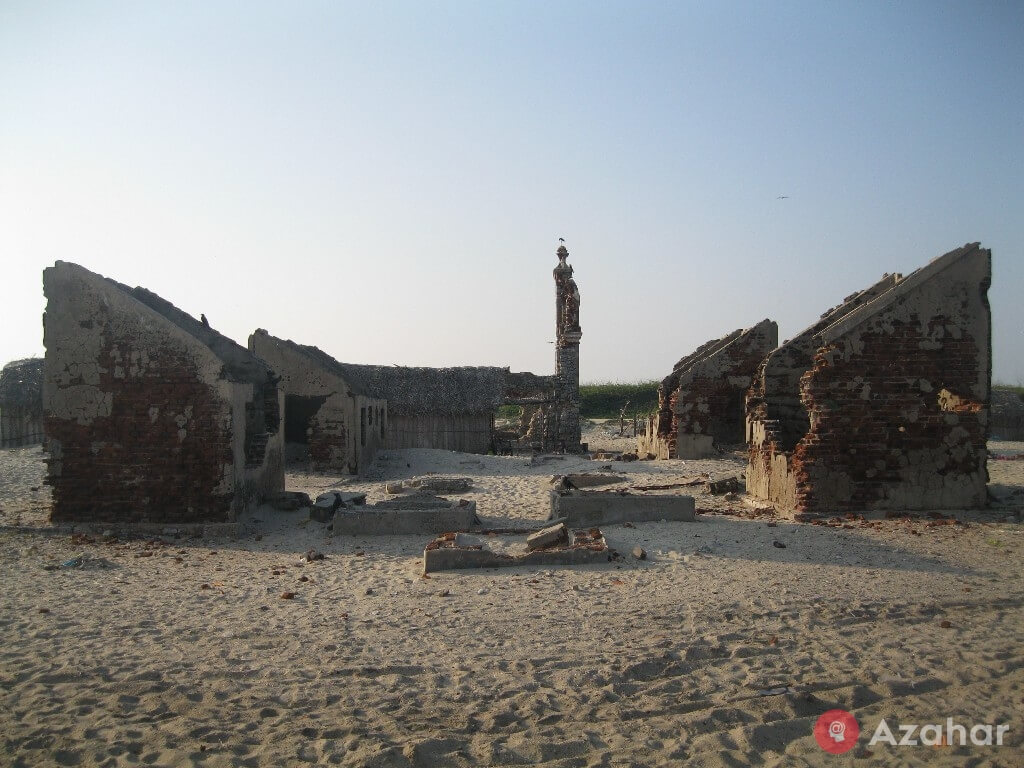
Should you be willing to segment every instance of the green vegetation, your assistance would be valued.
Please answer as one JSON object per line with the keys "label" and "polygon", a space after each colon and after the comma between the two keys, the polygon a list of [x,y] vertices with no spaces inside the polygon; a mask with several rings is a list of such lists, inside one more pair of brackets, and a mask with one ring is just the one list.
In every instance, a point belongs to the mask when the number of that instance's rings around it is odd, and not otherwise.
{"label": "green vegetation", "polygon": [[996,382],[992,385],[994,389],[1006,390],[1013,392],[1020,396],[1023,401],[1024,399],[1024,385],[1020,384],[1014,385]]}
{"label": "green vegetation", "polygon": [[518,420],[522,412],[522,407],[517,405],[502,405],[497,410],[496,419],[501,420],[514,421]]}
{"label": "green vegetation", "polygon": [[636,413],[645,415],[658,409],[657,380],[635,383],[609,382],[586,384],[580,386],[581,402],[581,418],[618,418],[624,405],[629,402],[627,416],[631,418]]}

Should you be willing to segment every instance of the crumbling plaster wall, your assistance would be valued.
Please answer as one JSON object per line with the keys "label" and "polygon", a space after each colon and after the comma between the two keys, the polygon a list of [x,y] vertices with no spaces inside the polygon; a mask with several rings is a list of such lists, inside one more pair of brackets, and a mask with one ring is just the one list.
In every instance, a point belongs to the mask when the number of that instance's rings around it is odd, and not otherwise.
{"label": "crumbling plaster wall", "polygon": [[[48,482],[53,488],[53,519],[122,522],[226,522],[267,493],[284,488],[280,432],[270,436],[256,459],[247,461],[245,440],[246,408],[258,395],[252,383],[229,380],[222,376],[223,362],[204,345],[109,281],[74,264],[60,262],[44,271],[44,291],[48,301],[44,321],[43,405],[49,446]],[[279,408],[282,404],[279,392],[273,394]]]}
{"label": "crumbling plaster wall", "polygon": [[677,441],[677,420],[674,411],[679,392],[678,384],[680,376],[695,363],[721,349],[740,335],[744,329],[737,329],[723,338],[712,340],[702,345],[689,355],[683,357],[674,365],[672,373],[661,381],[658,390],[659,408],[656,414],[649,418],[644,433],[638,436],[638,452],[639,456],[652,455],[658,459],[666,459],[675,458]]}
{"label": "crumbling plaster wall", "polygon": [[[523,410],[519,426],[521,443],[539,451],[563,450],[566,446],[566,435],[571,440],[579,426],[578,404],[574,412],[563,378],[557,375],[551,376],[538,375],[527,372],[513,372],[508,374],[504,395],[504,403],[522,406]],[[574,422],[567,425],[561,423],[568,410],[568,418]]]}
{"label": "crumbling plaster wall", "polygon": [[745,440],[744,400],[759,365],[766,355],[777,347],[779,326],[773,321],[766,319],[742,333],[713,353],[700,359],[680,374],[673,409],[677,432],[676,457],[686,459],[700,458],[714,455],[716,446],[741,444]]}
{"label": "crumbling plaster wall", "polygon": [[659,459],[680,458],[700,458],[715,455],[716,446],[744,442],[744,398],[760,362],[778,343],[777,323],[766,319],[749,329],[738,329],[719,339],[711,340],[677,362],[672,373],[659,385],[659,412],[649,419],[644,433],[638,437],[638,454],[652,455]]}
{"label": "crumbling plaster wall", "polygon": [[778,422],[778,442],[788,450],[792,449],[809,428],[809,417],[802,401],[800,386],[801,377],[811,367],[818,344],[816,338],[822,331],[862,305],[871,301],[891,289],[902,277],[897,274],[888,274],[868,288],[845,298],[842,303],[823,314],[816,323],[768,354],[759,366],[745,404],[747,426],[744,440],[751,441],[751,423],[772,420]]}
{"label": "crumbling plaster wall", "polygon": [[[798,513],[824,514],[849,509],[939,509],[980,507],[986,504],[986,446],[991,377],[990,316],[987,293],[991,278],[991,253],[973,244],[944,255],[851,310],[813,336],[815,349],[810,366],[800,377],[801,402],[808,415],[808,431],[790,451],[783,445],[777,419],[749,419],[750,453],[747,491]],[[765,405],[752,398],[755,409]]]}
{"label": "crumbling plaster wall", "polygon": [[[293,343],[272,336],[260,328],[249,337],[249,350],[269,365],[280,378],[280,385],[287,397],[316,398],[319,404],[309,421],[305,436],[309,451],[310,466],[315,471],[357,474],[369,467],[386,441],[385,431],[389,421],[386,402],[355,393],[345,380],[305,353]],[[286,406],[285,419],[290,417]]]}

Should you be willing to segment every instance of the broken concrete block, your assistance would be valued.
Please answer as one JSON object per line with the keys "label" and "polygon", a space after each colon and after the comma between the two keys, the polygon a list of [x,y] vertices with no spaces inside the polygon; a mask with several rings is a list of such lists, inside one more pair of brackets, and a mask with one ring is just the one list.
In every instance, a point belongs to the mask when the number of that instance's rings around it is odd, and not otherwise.
{"label": "broken concrete block", "polygon": [[352,506],[358,506],[365,505],[366,503],[367,494],[362,492],[336,492],[343,506],[347,507]]}
{"label": "broken concrete block", "polygon": [[315,506],[336,510],[342,507],[346,507],[360,505],[364,505],[366,501],[366,494],[361,492],[345,492],[337,490],[331,490],[317,496]]}
{"label": "broken concrete block", "polygon": [[594,491],[576,491],[560,492],[556,490],[550,493],[551,510],[549,519],[563,519],[567,525],[575,527],[607,525],[626,522],[677,521],[695,521],[695,504],[692,496],[674,495],[647,495]]}
{"label": "broken concrete block", "polygon": [[545,548],[557,543],[568,540],[568,530],[564,523],[559,524],[542,529],[527,536],[526,542],[528,551],[532,551]]}
{"label": "broken concrete block", "polygon": [[336,511],[332,501],[325,500],[314,503],[310,508],[310,519],[322,523],[328,523],[334,518]]}
{"label": "broken concrete block", "polygon": [[279,511],[290,511],[310,506],[312,502],[308,494],[303,492],[289,491],[282,491],[268,496],[266,502],[270,506]]}
{"label": "broken concrete block", "polygon": [[719,495],[742,490],[739,478],[734,476],[714,481],[709,481],[705,486],[705,491],[713,495]]}
{"label": "broken concrete block", "polygon": [[333,534],[338,535],[378,535],[433,534],[444,532],[469,530],[477,522],[475,502],[465,500],[451,501],[444,499],[420,499],[413,497],[406,499],[396,499],[372,505],[363,505],[339,509],[333,519]]}
{"label": "broken concrete block", "polygon": [[472,479],[463,477],[442,477],[427,476],[415,478],[405,482],[405,486],[424,492],[439,494],[444,493],[463,493],[469,491],[472,486]]}
{"label": "broken concrete block", "polygon": [[424,573],[457,569],[526,566],[575,565],[608,562],[609,550],[602,532],[596,528],[572,531],[570,536],[562,545],[529,551],[523,536],[473,538],[471,543],[459,534],[446,533],[428,544],[424,551]]}
{"label": "broken concrete block", "polygon": [[627,481],[625,476],[609,472],[602,472],[600,473],[578,473],[563,475],[553,475],[551,478],[552,485],[567,485],[567,487],[583,488],[594,487]]}
{"label": "broken concrete block", "polygon": [[396,482],[385,483],[385,493],[393,495],[402,493],[406,490],[402,481],[394,481]]}

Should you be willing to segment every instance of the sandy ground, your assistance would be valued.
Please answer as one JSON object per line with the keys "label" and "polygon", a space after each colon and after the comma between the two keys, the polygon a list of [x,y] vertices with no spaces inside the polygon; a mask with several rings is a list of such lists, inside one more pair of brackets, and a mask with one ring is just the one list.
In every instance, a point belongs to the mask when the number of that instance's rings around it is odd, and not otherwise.
{"label": "sandy ground", "polygon": [[[992,489],[1002,503],[958,526],[923,520],[843,521],[832,526],[792,524],[738,501],[697,494],[698,522],[608,526],[606,538],[625,557],[599,566],[421,574],[422,536],[336,538],[301,514],[261,510],[237,538],[110,541],[46,529],[48,497],[40,449],[0,450],[0,765],[282,766],[300,764],[395,766],[533,765],[582,766],[1024,765],[1024,654],[1022,650],[1024,461],[991,461]],[[570,457],[533,464],[525,457],[491,457],[419,450],[386,453],[367,479],[290,474],[289,488],[314,492],[341,485],[382,499],[384,481],[435,472],[473,477],[473,498],[486,524],[536,526],[546,516],[549,475],[608,464]],[[1004,747],[866,745],[883,716],[898,735],[897,723],[1009,724]],[[668,484],[708,473],[718,478],[743,470],[739,455],[717,460],[615,463],[634,485]],[[853,712],[865,733],[847,756],[826,755],[811,735],[817,717],[836,706]],[[585,437],[593,447],[630,447],[596,426]],[[992,444],[1004,456],[1024,452],[1024,444]],[[310,547],[325,553],[326,560],[303,562]],[[82,566],[46,570],[81,555]],[[641,562],[629,553],[639,544],[649,556]]]}

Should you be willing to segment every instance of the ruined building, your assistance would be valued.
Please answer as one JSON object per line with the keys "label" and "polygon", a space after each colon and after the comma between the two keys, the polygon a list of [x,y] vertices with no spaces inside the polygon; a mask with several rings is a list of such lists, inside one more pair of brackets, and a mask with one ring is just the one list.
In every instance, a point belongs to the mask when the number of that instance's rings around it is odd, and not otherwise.
{"label": "ruined building", "polygon": [[385,399],[371,396],[361,388],[357,388],[342,365],[321,350],[271,336],[266,330],[259,329],[249,337],[248,348],[253,354],[269,364],[279,377],[279,385],[285,394],[284,407],[286,454],[290,459],[307,460],[314,471],[330,471],[357,474],[372,463],[378,449],[384,445],[389,406]]}
{"label": "ruined building", "polygon": [[7,363],[0,372],[0,448],[20,447],[39,443],[43,441],[42,389],[42,368],[43,360],[38,357]]}
{"label": "ruined building", "polygon": [[821,515],[845,510],[974,508],[986,504],[986,459],[991,375],[990,314],[987,293],[991,278],[991,253],[974,243],[946,254],[906,277],[888,275],[867,290],[854,295],[766,358],[746,401],[749,447],[747,492],[798,514]]}
{"label": "ruined building", "polygon": [[281,385],[285,392],[285,431],[290,453],[296,453],[295,446],[306,446],[311,468],[357,474],[369,466],[379,448],[439,448],[468,452],[486,453],[491,450],[494,413],[503,400],[507,368],[428,368],[342,364],[319,349],[274,337],[261,328],[249,337],[249,350],[264,360],[281,376]]}
{"label": "ruined building", "polygon": [[284,423],[288,454],[296,458],[307,458],[312,470],[358,473],[370,466],[378,449],[433,448],[473,453],[496,452],[495,413],[504,404],[524,407],[522,445],[538,450],[580,450],[579,393],[579,293],[564,245],[558,248],[554,275],[556,287],[556,375],[543,376],[496,367],[461,367],[439,368],[365,365],[340,362],[319,349],[272,336],[261,328],[249,338],[249,351],[272,366],[285,393]]}
{"label": "ruined building", "polygon": [[285,393],[285,436],[287,455],[298,460],[307,459],[312,470],[359,474],[371,464],[379,448],[434,448],[472,453],[488,453],[495,450],[494,425],[496,411],[501,405],[516,404],[537,408],[542,414],[537,439],[542,440],[550,420],[544,418],[559,393],[556,377],[511,372],[505,367],[463,367],[437,368],[363,365],[339,362],[317,348],[274,337],[261,328],[249,337],[249,350],[269,364],[280,377],[280,385]]}
{"label": "ruined building", "polygon": [[228,522],[269,493],[283,490],[282,395],[270,368],[240,346],[145,289],[127,287],[74,264],[60,262],[43,272],[47,304],[44,322],[43,411],[50,452],[47,483],[53,487],[53,520],[172,523]]}
{"label": "ruined building", "polygon": [[744,403],[746,393],[762,360],[778,343],[778,331],[776,322],[766,319],[751,328],[737,330],[722,338],[708,342],[676,363],[671,374],[662,381],[659,387],[659,411],[648,420],[644,434],[638,436],[638,454],[664,459],[676,458],[691,459],[715,456],[721,447],[742,444],[745,440]]}

